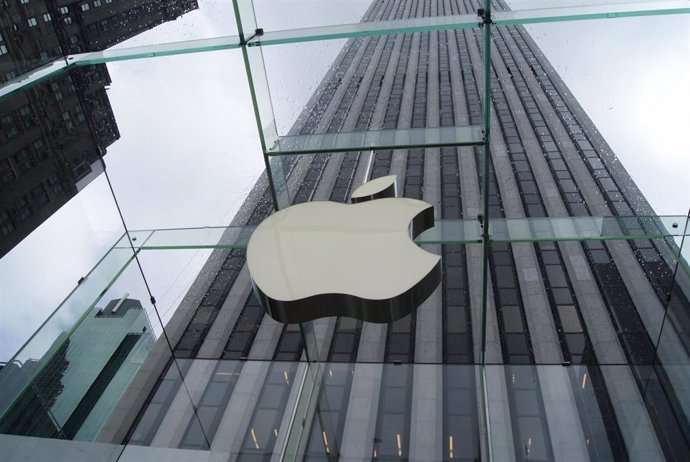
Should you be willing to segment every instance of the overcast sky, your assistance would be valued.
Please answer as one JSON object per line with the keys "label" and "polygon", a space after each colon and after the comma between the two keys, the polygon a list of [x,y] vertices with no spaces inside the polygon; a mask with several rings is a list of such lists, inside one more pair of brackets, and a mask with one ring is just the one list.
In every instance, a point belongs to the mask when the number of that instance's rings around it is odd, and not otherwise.
{"label": "overcast sky", "polygon": [[[107,64],[113,81],[108,93],[122,137],[108,149],[106,164],[129,229],[212,226],[229,223],[263,167],[241,54],[237,49]],[[686,214],[690,203],[687,131],[690,102],[690,15],[548,24],[529,27],[531,33],[600,130],[659,214]],[[0,361],[7,360],[124,232],[103,174],[0,261]],[[279,128],[285,133],[318,84],[345,40],[267,47],[264,51]],[[186,250],[145,252],[141,260],[161,312],[169,317],[209,252]],[[267,30],[358,21],[369,2],[345,0],[338,2],[290,1],[257,3],[259,24]],[[119,45],[121,47],[236,34],[230,2],[200,0],[200,9]],[[132,264],[103,298],[101,305],[128,292],[132,298],[148,299],[137,269]],[[63,329],[85,308],[75,302],[68,316],[54,322],[54,336]],[[528,8],[560,2],[516,0],[510,3]]]}

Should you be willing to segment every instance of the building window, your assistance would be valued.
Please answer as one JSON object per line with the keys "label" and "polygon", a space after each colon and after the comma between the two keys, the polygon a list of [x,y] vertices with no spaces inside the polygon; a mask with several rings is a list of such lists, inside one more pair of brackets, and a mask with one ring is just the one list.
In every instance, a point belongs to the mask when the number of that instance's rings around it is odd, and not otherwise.
{"label": "building window", "polygon": [[30,105],[25,105],[19,109],[19,112],[24,125],[27,128],[32,126],[35,124],[34,119],[33,113]]}
{"label": "building window", "polygon": [[49,198],[46,192],[45,187],[41,184],[40,184],[31,191],[32,201],[40,207],[41,207],[49,202]]}
{"label": "building window", "polygon": [[72,129],[74,126],[74,124],[71,119],[71,115],[69,111],[66,111],[62,113],[62,118],[65,123],[65,125],[68,129]]}
{"label": "building window", "polygon": [[28,171],[32,167],[33,163],[32,157],[26,149],[22,149],[22,150],[18,152],[15,156],[15,161],[19,169],[22,173]]}
{"label": "building window", "polygon": [[59,101],[63,99],[63,94],[61,86],[59,82],[54,82],[50,84],[50,86],[51,90],[56,101]]}
{"label": "building window", "polygon": [[68,24],[72,24],[72,18],[68,16],[63,19],[63,21],[64,23],[70,25]]}
{"label": "building window", "polygon": [[35,155],[35,158],[40,161],[48,157],[48,151],[47,147],[43,138],[39,138],[31,144]]}
{"label": "building window", "polygon": [[37,21],[35,17],[30,17],[32,18],[28,18],[27,22],[28,22],[29,27],[33,27],[37,26]]}
{"label": "building window", "polygon": [[53,173],[47,178],[46,182],[49,188],[52,192],[54,194],[58,194],[63,191],[63,187],[57,175],[58,174]]}
{"label": "building window", "polygon": [[0,234],[4,237],[8,236],[15,228],[12,222],[9,217],[8,211],[0,211]]}
{"label": "building window", "polygon": [[24,197],[14,204],[15,213],[17,217],[20,221],[24,221],[30,217],[33,213],[28,201]]}
{"label": "building window", "polygon": [[93,7],[96,8],[100,7],[102,4],[101,0],[94,0],[93,3]]}
{"label": "building window", "polygon": [[3,184],[7,184],[15,180],[17,176],[12,167],[9,160],[5,158],[0,164],[0,182]]}
{"label": "building window", "polygon": [[108,31],[109,29],[109,21],[108,19],[104,19],[100,21],[101,29],[104,31]]}
{"label": "building window", "polygon": [[74,109],[76,114],[76,117],[78,121],[78,123],[83,123],[85,120],[85,116],[82,108],[80,105],[76,105]]}
{"label": "building window", "polygon": [[79,40],[79,37],[77,35],[73,35],[69,37],[69,39],[71,44],[77,44]]}
{"label": "building window", "polygon": [[0,56],[1,56],[8,53],[8,50],[4,42],[4,39],[1,33],[0,36]]}
{"label": "building window", "polygon": [[52,17],[50,13],[44,13],[43,15],[43,19],[46,23],[51,21],[52,19]]}
{"label": "building window", "polygon": [[112,2],[112,0],[105,0],[106,5],[107,4],[111,4]]}
{"label": "building window", "polygon": [[90,164],[85,161],[82,161],[72,168],[72,172],[76,181],[84,177],[89,174],[92,170]]}
{"label": "building window", "polygon": [[58,9],[59,12],[64,15],[69,13],[69,8],[67,6],[63,6]]}
{"label": "building window", "polygon": [[20,0],[20,3],[24,5],[29,3],[29,0]]}
{"label": "building window", "polygon": [[82,3],[80,6],[82,11],[88,11],[90,9],[90,5],[87,3]]}
{"label": "building window", "polygon": [[13,114],[8,114],[0,118],[1,127],[5,132],[8,139],[13,138],[19,134],[19,130],[12,115]]}
{"label": "building window", "polygon": [[68,93],[70,94],[74,94],[76,91],[76,89],[70,78],[69,77],[63,80],[64,84],[64,88],[66,88]]}

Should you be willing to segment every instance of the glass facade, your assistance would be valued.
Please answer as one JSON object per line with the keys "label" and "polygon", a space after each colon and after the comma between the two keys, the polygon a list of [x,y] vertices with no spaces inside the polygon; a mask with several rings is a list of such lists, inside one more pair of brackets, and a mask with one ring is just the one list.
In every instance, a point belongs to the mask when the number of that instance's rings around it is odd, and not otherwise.
{"label": "glass facade", "polygon": [[[91,222],[112,216],[109,247],[99,261],[21,349],[0,370],[0,459],[73,459],[77,452],[92,460],[143,460],[163,457],[178,460],[463,460],[529,461],[690,460],[689,268],[687,196],[674,215],[657,215],[627,169],[627,159],[611,146],[536,42],[546,23],[602,24],[612,30],[618,22],[687,19],[690,5],[687,1],[557,6],[535,9],[530,2],[414,0],[350,1],[336,12],[307,1],[308,10],[276,20],[277,2],[237,0],[202,6],[201,11],[236,21],[225,30],[199,30],[133,46],[105,47],[197,7],[190,4],[157,5],[146,25],[133,25],[138,14],[124,11],[104,22],[86,16],[116,2],[98,1],[63,6],[36,21],[69,45],[25,61],[0,87],[0,180],[15,202],[0,202],[0,238],[8,237],[32,216],[48,218],[39,206],[62,204],[75,194],[65,177],[85,186],[104,170],[109,204]],[[292,204],[321,200],[345,203],[362,182],[396,173],[399,196],[423,200],[435,206],[435,226],[414,239],[423,248],[442,257],[442,284],[414,313],[387,325],[344,318],[326,318],[299,325],[282,325],[266,315],[254,294],[245,259],[248,238],[265,216]],[[136,63],[163,62],[164,75],[201,57],[206,70],[241,76],[247,111],[256,120],[252,154],[266,169],[230,216],[223,198],[211,215],[194,215],[194,204],[213,203],[223,192],[211,177],[191,175],[170,192],[170,206],[198,218],[200,227],[170,225],[137,231],[126,224],[131,217],[155,215],[142,197],[139,210],[123,204],[136,188],[137,172],[120,173],[113,155],[119,133],[105,88],[111,82],[106,63],[120,61],[149,77]],[[163,109],[172,98],[183,113],[198,114],[200,129],[216,143],[209,148],[181,133],[165,134],[181,115],[142,108],[140,114],[163,120],[163,130],[148,120],[151,156],[170,148],[167,137],[199,157],[171,157],[168,163],[188,169],[205,162],[221,170],[213,155],[244,141],[214,136],[228,129],[223,93],[206,95],[202,67],[195,82],[174,82],[180,91],[159,101]],[[70,39],[70,18],[86,17],[83,34],[99,43],[91,47]],[[69,169],[59,167],[57,180],[43,166],[63,152]],[[289,81],[296,76],[303,89],[293,94]],[[2,21],[6,49],[14,47]],[[165,162],[153,177],[164,177],[169,167]],[[221,180],[233,182],[232,169]],[[186,108],[188,92],[195,109]]]}

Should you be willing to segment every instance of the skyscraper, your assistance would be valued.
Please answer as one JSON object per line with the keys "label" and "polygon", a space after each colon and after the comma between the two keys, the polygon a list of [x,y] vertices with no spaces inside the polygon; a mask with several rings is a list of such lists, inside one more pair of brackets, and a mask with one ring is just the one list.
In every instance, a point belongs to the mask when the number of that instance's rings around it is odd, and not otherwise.
{"label": "skyscraper", "polygon": [[[476,244],[447,244],[428,247],[442,256],[443,284],[414,314],[386,326],[344,318],[322,319],[312,325],[322,364],[305,419],[301,411],[308,375],[300,326],[279,324],[267,316],[254,297],[243,250],[216,250],[166,327],[166,331],[97,437],[100,442],[184,449],[179,454],[234,459],[267,460],[289,453],[310,460],[566,460],[686,460],[690,457],[687,384],[687,278],[674,274],[675,262],[664,240],[491,242],[485,346],[482,342],[482,247]],[[488,183],[489,217],[497,234],[503,218],[612,217],[611,224],[630,236],[644,236],[653,211],[581,107],[522,27],[496,27],[491,41],[491,167]],[[482,29],[452,29],[349,39],[292,130],[293,134],[343,133],[366,130],[478,125],[482,124]],[[293,203],[315,200],[347,201],[353,189],[368,179],[397,173],[401,195],[431,202],[439,219],[476,220],[482,212],[483,148],[464,146],[368,151],[288,157],[285,163]],[[475,13],[482,6],[479,1],[385,0],[373,2],[362,20],[371,21]],[[266,179],[260,180],[232,224],[255,225],[273,211]],[[293,447],[287,433],[300,435]]]}
{"label": "skyscraper", "polygon": [[[101,156],[106,153],[106,148],[119,138],[119,132],[106,92],[110,77],[104,64],[72,70],[68,73],[41,83],[4,101],[0,110],[0,142],[2,146],[0,157],[0,258],[4,255],[102,172]],[[157,2],[136,0],[117,1],[99,0],[80,2],[32,1],[8,1],[0,13],[0,84],[52,61],[71,54],[104,49],[197,8],[195,0]]]}
{"label": "skyscraper", "polygon": [[[489,415],[494,460],[685,460],[690,456],[683,369],[659,366],[658,359],[682,365],[687,359],[686,319],[687,287],[672,284],[674,263],[663,241],[642,240],[495,244],[490,247],[490,285],[486,352],[488,365],[486,390],[482,391],[476,368],[481,352],[481,248],[476,245],[444,245],[429,248],[442,255],[444,283],[414,314],[389,325],[368,324],[346,318],[318,320],[314,329],[328,365],[312,421],[306,421],[301,450],[310,458],[449,460],[476,460],[482,457],[479,428]],[[101,437],[139,444],[216,450],[260,459],[281,452],[296,392],[292,386],[299,373],[304,344],[298,326],[279,324],[266,316],[252,294],[243,250],[216,251],[195,287],[197,301],[181,306],[168,327],[175,354],[193,389],[182,391],[175,369],[159,365],[160,379],[149,395],[132,400],[144,406],[137,420],[128,415]],[[523,27],[499,27],[492,36],[492,98],[491,173],[488,180],[490,219],[595,216],[628,217],[653,215],[653,211],[586,114]],[[481,78],[482,30],[451,30],[350,39],[291,131],[295,134],[330,133],[382,129],[476,125],[482,124]],[[423,199],[435,206],[437,219],[476,219],[481,212],[483,149],[472,146],[311,155],[285,162],[294,204],[315,199],[346,202],[352,189],[368,179],[395,173],[402,196]],[[384,1],[372,3],[363,21],[475,13],[482,5],[476,1]],[[273,210],[266,185],[258,185],[232,224],[256,225]],[[655,347],[665,309],[675,332],[663,352]],[[617,221],[627,233],[642,232],[647,224],[642,218]],[[196,397],[184,405],[186,391]],[[488,404],[483,416],[482,392]]]}

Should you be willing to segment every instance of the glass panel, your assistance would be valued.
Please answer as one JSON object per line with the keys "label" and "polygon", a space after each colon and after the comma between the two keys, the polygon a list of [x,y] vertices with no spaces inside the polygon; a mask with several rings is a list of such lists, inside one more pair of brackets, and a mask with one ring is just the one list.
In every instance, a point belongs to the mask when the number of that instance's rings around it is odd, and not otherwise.
{"label": "glass panel", "polygon": [[[145,5],[126,5],[114,15],[98,15],[92,8],[84,14],[85,29],[90,32],[94,24],[99,34],[94,35],[100,46],[95,46],[83,51],[99,51],[111,47],[116,49],[143,46],[151,46],[184,40],[197,40],[223,38],[238,34],[235,25],[232,2],[228,1],[201,2],[185,0],[177,0],[152,8],[145,8]],[[108,7],[106,0],[102,0],[103,6]]]}
{"label": "glass panel", "polygon": [[[157,230],[150,232],[151,236],[139,244],[141,248],[149,250],[156,249],[197,248],[246,248],[251,234],[255,228],[251,226],[245,227],[233,227],[209,228]],[[128,242],[122,242],[117,246],[129,246]]]}
{"label": "glass panel", "polygon": [[661,332],[659,336],[654,367],[649,373],[655,392],[662,391],[675,396],[675,400],[671,400],[669,408],[683,426],[683,432],[687,435],[689,428],[687,423],[690,416],[690,390],[688,386],[688,377],[690,360],[687,355],[690,326],[687,314],[688,299],[690,301],[690,251],[688,251],[688,235],[683,239],[674,241],[670,239],[666,240],[666,254],[675,257],[669,259],[674,272],[672,282],[667,288],[667,296],[665,302],[666,314]]}
{"label": "glass panel", "polygon": [[266,31],[279,31],[289,29],[299,29],[330,25],[337,25],[355,23],[370,15],[375,15],[380,9],[380,5],[373,5],[369,0],[336,0],[327,4],[317,0],[302,0],[297,9],[295,5],[278,0],[258,0],[253,2],[256,13],[257,24]]}
{"label": "glass panel", "polygon": [[[503,93],[493,97],[503,100],[498,116],[502,127],[507,123],[501,111],[514,119],[515,127],[503,128],[501,143],[505,145],[519,182],[531,187],[527,178],[530,168],[549,215],[553,216],[552,205],[560,199],[571,216],[594,215],[685,215],[690,194],[687,181],[668,172],[688,170],[684,141],[676,124],[690,100],[690,93],[677,76],[690,71],[690,50],[686,35],[690,22],[688,14],[642,18],[627,18],[612,22],[600,20],[576,24],[538,24],[521,27],[497,27],[494,32],[496,74]],[[550,177],[555,179],[555,193],[544,179]],[[534,193],[524,190],[523,200],[534,199]],[[660,123],[657,113],[670,115],[664,123]],[[641,27],[650,28],[650,34],[637,35]],[[533,202],[524,206],[536,211],[540,207]],[[638,51],[632,56],[626,56],[631,46]],[[628,75],[627,79],[615,79],[616,75]]]}
{"label": "glass panel", "polygon": [[[254,117],[243,73],[236,70],[242,66],[242,55],[231,51],[162,57],[155,60],[124,61],[107,64],[112,81],[108,90],[108,100],[120,137],[108,149],[104,159],[126,223],[132,229],[146,229],[228,225],[258,178],[263,167],[259,144],[253,124]],[[200,75],[197,71],[201,66],[209,71]]]}
{"label": "glass panel", "polygon": [[254,3],[252,0],[232,0],[235,23],[238,33],[243,37],[245,41],[249,41],[249,39],[254,33],[257,28],[257,24]]}
{"label": "glass panel", "polygon": [[34,86],[58,74],[64,73],[69,65],[63,60],[58,60],[45,65],[34,70],[17,77],[13,77],[0,86],[0,99],[4,103],[8,97],[17,93],[25,91]]}
{"label": "glass panel", "polygon": [[[8,252],[102,173],[103,165],[100,160],[101,151],[118,137],[112,114],[108,109],[105,88],[110,81],[104,66],[79,69],[45,80],[29,89],[15,93],[4,101],[0,110],[0,123],[2,127],[3,149],[0,158],[0,205],[2,228],[0,236],[0,257]],[[106,184],[89,189],[90,198],[96,193],[110,195]],[[111,199],[101,197],[108,204],[104,209],[118,216]],[[108,226],[105,222],[99,226],[104,229]]]}
{"label": "glass panel", "polygon": [[[206,332],[215,319],[238,274],[228,274],[223,267],[228,251],[220,249],[213,252],[203,249],[188,249],[190,250],[147,251],[138,252],[139,262],[146,277],[148,287],[155,299],[160,321],[165,326],[168,337],[175,349],[185,327],[191,330]],[[213,277],[205,279],[199,275],[211,272],[218,273]],[[174,319],[184,318],[185,322],[181,324],[170,321]],[[194,325],[186,326],[187,322]]]}
{"label": "glass panel", "polygon": [[[612,1],[602,5],[580,5],[576,4],[588,2],[571,2],[575,5],[560,8],[551,6],[548,2],[532,2],[515,0],[508,2],[516,11],[496,11],[493,15],[493,20],[496,25],[508,25],[577,20],[589,19],[612,18],[690,13],[690,7],[686,1],[645,1],[637,3],[628,2],[620,4]],[[547,8],[519,10],[523,8],[534,8],[534,3]]]}
{"label": "glass panel", "polygon": [[[587,217],[553,218],[495,219],[491,222],[491,239],[495,242],[586,241],[644,239],[660,239],[666,237],[680,237],[684,235],[682,223],[686,220],[684,216],[670,216],[666,217]],[[162,229],[151,231],[131,231],[134,247],[148,250],[206,248],[245,248],[253,231],[256,226],[230,226],[181,229]],[[434,227],[420,234],[414,241],[419,245],[477,243],[481,242],[481,223],[477,220],[449,220],[436,220]],[[129,241],[124,236],[116,243],[115,248],[130,249]],[[636,223],[638,227],[631,227],[630,223]]]}
{"label": "glass panel", "polygon": [[[471,59],[480,60],[477,49],[467,50],[467,40],[475,44],[475,37],[462,31],[435,30],[428,32],[367,37],[342,40],[264,47],[268,80],[279,137],[277,145],[267,147],[270,154],[329,152],[363,149],[389,150],[397,148],[478,144],[482,142],[481,120],[468,120],[468,104],[473,105],[477,86],[470,81],[466,92],[451,91],[453,85],[474,77],[481,68],[473,69]],[[455,14],[458,5],[428,5],[417,12],[404,8],[400,10],[397,2],[382,2],[386,17],[395,18],[418,14],[422,20],[441,13]],[[471,108],[481,116],[481,108]],[[462,53],[462,59],[456,60],[457,53]]]}
{"label": "glass panel", "polygon": [[[94,277],[89,276],[91,270],[109,249],[112,242],[124,231],[104,178],[100,176],[60,209],[0,260],[0,309],[3,313],[0,334],[0,359],[6,362],[50,315],[73,289],[79,301],[66,317],[68,323],[76,320],[84,308],[79,307],[90,302],[82,299],[80,293],[88,293],[87,297],[95,297],[131,256],[131,249],[120,250],[99,263],[108,269],[105,274],[100,270],[93,270]],[[55,339],[49,337],[38,342],[46,348]],[[40,281],[41,290],[36,290],[36,281]],[[38,349],[39,357],[46,351]],[[53,200],[58,202],[60,195],[56,195]]]}
{"label": "glass panel", "polygon": [[1,23],[0,44],[0,84],[10,81],[16,77],[26,73],[58,59],[68,52],[64,48],[63,38],[67,37],[69,32],[74,33],[64,18],[57,19],[52,8],[45,4],[27,6],[27,1],[3,5],[6,16]]}
{"label": "glass panel", "polygon": [[[61,415],[69,417],[69,413],[56,415],[57,410],[43,409],[44,424],[37,426],[42,429],[35,434],[32,425],[19,430],[15,422],[25,410],[19,408],[37,400],[29,395],[36,392],[45,405],[59,405],[64,401],[67,410],[73,409],[82,397],[83,393],[75,400],[70,394],[71,386],[82,385],[73,373],[76,367],[90,367],[84,347],[93,342],[94,329],[99,330],[98,326],[90,326],[99,321],[104,307],[111,311],[118,301],[106,307],[104,296],[113,293],[114,288],[119,286],[118,278],[125,274],[139,274],[124,271],[132,261],[132,250],[113,249],[107,254],[19,351],[1,372],[0,378],[3,382],[2,409],[3,433],[15,433],[41,436],[62,434],[66,419],[59,420]],[[144,322],[146,317],[141,310],[134,310],[129,314],[142,312],[133,318],[128,314],[125,319],[118,316],[110,316],[122,320],[123,326],[140,319]],[[103,356],[97,349],[92,351],[94,355],[107,359],[124,339],[121,334],[115,343],[108,343],[114,349]],[[69,372],[73,378],[61,385],[60,378]],[[144,337],[152,334],[147,320],[142,326],[149,326]],[[56,399],[63,394],[63,388],[68,388],[63,399]],[[68,371],[70,361],[77,363]],[[50,421],[55,421],[58,427],[51,426]],[[128,344],[122,348],[133,346]]]}
{"label": "glass panel", "polygon": [[409,33],[429,31],[471,28],[477,28],[479,24],[477,16],[473,14],[463,14],[465,15],[443,16],[424,18],[409,18],[393,20],[380,20],[376,21],[318,27],[270,32],[266,32],[255,41],[263,46],[270,45],[319,40],[326,40],[353,37],[361,37],[402,33]]}
{"label": "glass panel", "polygon": [[325,153],[373,149],[378,150],[387,150],[399,148],[410,148],[478,145],[483,143],[483,131],[481,126],[471,126],[469,127],[448,127],[371,131],[344,133],[322,134],[287,136],[280,137],[276,146],[268,152],[272,155],[306,153]]}
{"label": "glass panel", "polygon": [[258,126],[262,149],[265,152],[273,146],[277,140],[278,136],[271,96],[264,61],[263,52],[260,47],[243,47],[242,50],[245,62],[256,119]]}
{"label": "glass panel", "polygon": [[239,48],[240,41],[239,36],[228,36],[216,38],[193,40],[132,47],[126,47],[70,56],[70,60],[73,60],[78,66],[116,61],[175,55],[178,54],[195,53]]}
{"label": "glass panel", "polygon": [[[198,14],[185,14],[200,8],[196,1],[179,0],[169,2],[161,6],[134,4],[113,5],[111,0],[95,0],[71,5],[55,5],[15,2],[11,8],[14,16],[24,18],[20,24],[8,24],[4,27],[0,39],[0,55],[3,55],[4,69],[0,74],[0,82],[4,82],[62,56],[101,51],[112,46],[128,47],[169,42],[171,37],[191,39],[224,36],[236,33],[233,27],[231,2],[216,2],[212,5],[205,2]],[[176,21],[180,15],[186,15]]]}

